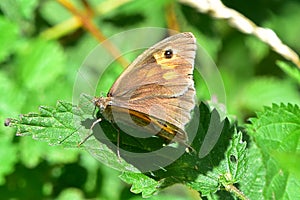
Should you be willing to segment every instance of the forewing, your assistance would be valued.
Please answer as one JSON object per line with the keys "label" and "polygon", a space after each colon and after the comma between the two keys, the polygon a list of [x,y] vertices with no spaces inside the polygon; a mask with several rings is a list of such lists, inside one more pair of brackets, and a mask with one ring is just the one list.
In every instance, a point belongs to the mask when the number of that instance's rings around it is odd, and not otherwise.
{"label": "forewing", "polygon": [[[181,33],[165,39],[147,50],[136,59],[121,75],[114,84],[108,94],[112,99],[112,105],[138,111],[154,117],[160,120],[166,121],[184,130],[184,126],[190,119],[190,112],[193,108],[195,104],[194,100],[195,94],[194,84],[192,75],[193,73],[196,44],[194,36],[190,33]],[[170,49],[172,53],[172,58],[165,55]]]}

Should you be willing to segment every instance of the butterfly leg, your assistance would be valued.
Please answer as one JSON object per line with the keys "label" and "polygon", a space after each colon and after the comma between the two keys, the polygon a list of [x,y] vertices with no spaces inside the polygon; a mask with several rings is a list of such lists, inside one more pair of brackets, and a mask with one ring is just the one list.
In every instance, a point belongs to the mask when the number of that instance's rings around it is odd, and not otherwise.
{"label": "butterfly leg", "polygon": [[118,131],[117,138],[117,154],[119,161],[121,161],[120,150],[120,134],[118,129],[116,130]]}
{"label": "butterfly leg", "polygon": [[94,121],[89,130],[89,134],[91,131],[91,134],[90,134],[81,141],[78,145],[79,146],[80,146],[85,142],[92,136],[93,136],[93,130],[92,130],[96,124],[102,121],[102,119],[101,118],[97,119],[96,121]]}

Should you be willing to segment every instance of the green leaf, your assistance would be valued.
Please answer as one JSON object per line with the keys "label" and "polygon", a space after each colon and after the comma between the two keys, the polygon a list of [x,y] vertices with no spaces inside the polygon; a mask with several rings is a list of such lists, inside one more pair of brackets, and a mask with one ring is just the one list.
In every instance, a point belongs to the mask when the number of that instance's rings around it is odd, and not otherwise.
{"label": "green leaf", "polygon": [[[28,35],[35,31],[36,27],[35,28],[36,24],[35,25],[34,20],[36,16],[36,9],[40,1],[36,0],[4,0],[0,1],[0,9],[7,19],[20,27],[18,29],[22,31],[22,39],[24,39],[24,37],[23,36]],[[9,29],[0,29],[2,33],[3,30],[7,31]]]}
{"label": "green leaf", "polygon": [[218,165],[214,167],[212,171],[208,171],[206,175],[200,174],[195,181],[190,184],[189,185],[193,188],[199,191],[204,195],[208,195],[217,191],[221,189],[222,185],[224,188],[231,186],[236,183],[240,182],[244,175],[245,175],[247,159],[246,158],[246,153],[245,149],[246,147],[246,143],[242,141],[242,133],[235,133],[229,146],[225,153],[225,157]]}
{"label": "green leaf", "polygon": [[8,56],[15,50],[17,43],[18,31],[19,31],[17,26],[11,22],[4,18],[0,16],[0,58],[0,62],[2,62],[7,59]]}
{"label": "green leaf", "polygon": [[[50,145],[60,145],[71,148],[78,147],[79,143],[87,139],[89,139],[79,146],[86,147],[89,152],[100,161],[114,168],[132,171],[139,171],[124,161],[120,161],[114,152],[104,144],[99,142],[95,137],[88,137],[92,132],[88,129],[91,127],[91,123],[95,121],[95,119],[91,119],[93,115],[94,106],[91,102],[93,97],[86,95],[82,95],[80,98],[79,106],[72,105],[71,103],[59,100],[55,108],[46,106],[39,106],[40,113],[32,113],[21,115],[19,119],[10,119],[9,126],[17,128],[17,135],[22,136],[30,136],[34,139],[46,142]],[[89,124],[85,124],[88,120]],[[97,129],[99,126],[95,126]]]}
{"label": "green leaf", "polygon": [[300,103],[300,96],[297,92],[297,87],[293,84],[288,81],[281,80],[268,77],[261,78],[256,78],[255,80],[248,82],[241,91],[236,101],[238,106],[239,106],[243,109],[248,110],[261,110],[263,106],[268,106],[274,103]]}
{"label": "green leaf", "polygon": [[44,142],[36,142],[34,143],[31,138],[27,137],[23,137],[20,141],[18,146],[19,148],[19,157],[23,165],[24,165],[29,168],[33,168],[39,165],[42,160],[42,159],[46,157],[48,163],[51,164],[62,164],[62,163],[66,164],[71,163],[77,161],[79,152],[77,149],[73,148],[63,149],[62,147],[58,146],[55,147],[51,146]]}
{"label": "green leaf", "polygon": [[14,20],[20,22],[21,22],[21,19],[33,20],[34,16],[34,12],[37,6],[38,6],[38,0],[21,0],[23,1],[15,0],[3,0],[5,1],[1,1],[0,6],[1,8],[4,12],[10,19],[10,20]]}
{"label": "green leaf", "polygon": [[[46,1],[41,5],[40,12],[41,14],[47,21],[48,22],[53,25],[57,24],[72,17],[72,14],[60,4],[58,2],[54,1]],[[78,6],[81,4],[76,1],[71,3],[75,3],[76,7],[80,7]],[[56,10],[55,11],[55,12],[52,11]]]}
{"label": "green leaf", "polygon": [[[195,152],[186,153],[169,165],[162,168],[162,169],[154,171],[145,174],[159,183],[157,190],[159,190],[177,183],[181,183],[186,184],[190,187],[200,192],[204,196],[208,196],[216,192],[229,185],[240,182],[246,170],[246,150],[245,152],[246,143],[241,141],[242,137],[241,133],[235,133],[234,128],[230,126],[227,119],[220,121],[220,117],[215,110],[211,112],[209,111],[207,106],[203,104],[200,104],[200,125],[195,139],[192,144]],[[199,118],[194,117],[190,123],[193,125]],[[228,192],[224,197],[231,196]]]}
{"label": "green leaf", "polygon": [[280,15],[272,15],[268,20],[263,23],[263,26],[266,27],[270,28],[282,39],[284,39],[284,43],[297,50],[298,48],[299,39],[298,34],[300,30],[300,26],[295,26],[293,25],[295,20],[299,19],[300,15],[299,11],[297,12],[300,8],[299,2],[291,1],[288,2],[284,2],[286,3],[281,7]]}
{"label": "green leaf", "polygon": [[[2,125],[0,128],[0,164],[1,162],[0,169],[0,185],[6,184],[6,176],[11,173],[13,173],[15,164],[18,162],[18,147],[13,141],[13,137],[14,131],[8,129]],[[2,71],[0,71],[0,89],[1,93],[0,104],[0,121],[5,121],[5,117],[7,113],[14,114],[17,112],[13,109],[18,109],[21,105],[17,105],[14,107],[10,106],[10,103],[15,103],[20,100],[21,94],[15,91],[15,86],[13,80],[6,76],[6,74]]]}
{"label": "green leaf", "polygon": [[2,71],[0,71],[0,89],[1,93],[0,104],[0,115],[4,117],[8,113],[13,114],[17,114],[18,110],[22,107],[22,103],[19,103],[24,101],[24,95],[23,95],[18,91],[18,87],[16,86],[14,81],[9,77],[8,77],[6,73]]}
{"label": "green leaf", "polygon": [[121,179],[126,182],[130,184],[132,184],[131,191],[134,193],[139,194],[137,193],[142,193],[143,198],[145,198],[149,197],[155,193],[156,191],[157,193],[157,188],[159,185],[159,183],[153,179],[150,178],[143,174],[139,173],[136,173],[126,172],[121,175],[120,176]]}
{"label": "green leaf", "polygon": [[84,195],[80,189],[74,188],[68,188],[64,190],[58,195],[57,200],[70,200],[68,199],[76,200],[80,200],[84,199]]}
{"label": "green leaf", "polygon": [[293,79],[299,84],[300,84],[300,70],[295,66],[282,61],[277,61],[277,65],[288,75]]}
{"label": "green leaf", "polygon": [[72,113],[80,114],[81,110],[69,103],[63,101],[59,101],[55,108],[44,106],[39,107],[40,113],[32,113],[21,115],[19,119],[11,119],[10,126],[17,128],[17,135],[22,136],[31,136],[35,139],[44,141],[52,145],[58,145],[60,141],[64,139],[66,136],[70,135],[73,137],[72,140],[66,140],[63,144],[64,146],[75,147],[80,139],[73,133],[77,131],[76,127],[74,124],[74,117],[78,117]]}
{"label": "green leaf", "polygon": [[[248,128],[249,133],[253,138],[263,155],[263,161],[266,167],[267,174],[266,179],[266,184],[263,193],[266,199],[274,198],[277,199],[296,199],[300,198],[299,194],[296,188],[299,188],[300,184],[300,179],[298,178],[283,166],[279,164],[284,162],[278,162],[278,153],[297,154],[299,155],[300,143],[300,110],[298,106],[289,104],[287,105],[282,104],[280,105],[273,104],[273,107],[266,107],[263,112],[257,113],[257,118],[250,119],[252,124]],[[298,162],[294,168],[300,168],[300,163]]]}
{"label": "green leaf", "polygon": [[256,38],[256,37],[253,36],[251,37],[252,36],[245,38],[245,43],[247,47],[248,49],[249,47],[249,53],[253,61],[256,61],[256,63],[260,62],[262,59],[266,57],[270,50],[269,49],[268,45],[267,45]]}
{"label": "green leaf", "polygon": [[292,174],[296,175],[299,180],[300,178],[300,170],[299,166],[300,154],[298,153],[288,153],[286,152],[284,153],[276,151],[273,154],[274,157],[280,165],[281,166],[286,170],[290,172]]}
{"label": "green leaf", "polygon": [[266,168],[263,162],[263,158],[262,153],[261,153],[259,148],[257,147],[255,143],[250,143],[250,147],[247,150],[247,160],[246,171],[243,176],[241,181],[239,182],[240,188],[241,191],[250,199],[264,199],[263,194],[263,192],[262,187],[263,189],[266,183]]}
{"label": "green leaf", "polygon": [[238,133],[233,135],[233,137],[227,150],[225,153],[227,158],[223,160],[220,164],[220,168],[215,168],[214,170],[219,173],[221,172],[225,176],[226,180],[225,184],[233,184],[238,182],[242,177],[245,174],[247,161],[246,156],[246,150],[245,152],[246,146],[246,142],[242,142],[242,133],[240,132]]}
{"label": "green leaf", "polygon": [[18,70],[19,80],[21,84],[29,89],[35,90],[39,90],[43,86],[50,84],[54,80],[58,78],[65,70],[65,59],[64,54],[60,46],[55,42],[51,41],[47,41],[39,39],[35,40],[25,44],[19,51],[16,63]]}
{"label": "green leaf", "polygon": [[15,163],[16,163],[18,159],[17,154],[17,146],[11,144],[10,138],[1,136],[0,139],[0,143],[1,147],[0,152],[0,163],[1,161],[0,170],[0,183],[1,185],[5,183],[5,177],[6,175],[11,173],[14,169],[13,167]]}
{"label": "green leaf", "polygon": [[[132,191],[136,193],[142,192],[143,196],[148,196],[162,189],[177,183],[185,183],[200,192],[204,195],[208,195],[220,190],[220,189],[239,182],[245,172],[246,166],[245,150],[246,144],[242,140],[242,133],[235,133],[235,128],[229,124],[228,120],[221,121],[218,112],[214,109],[211,113],[205,104],[200,104],[199,111],[195,110],[192,120],[187,128],[187,132],[191,132],[194,128],[197,132],[196,136],[191,145],[194,150],[190,150],[190,152],[184,152],[185,146],[163,146],[164,141],[159,138],[152,137],[146,139],[133,137],[126,134],[121,129],[117,131],[114,126],[103,118],[99,125],[93,126],[93,131],[94,137],[90,137],[91,132],[88,130],[96,119],[91,119],[94,108],[92,101],[92,97],[82,94],[78,107],[63,101],[58,102],[56,108],[41,106],[39,114],[35,113],[30,113],[26,115],[22,115],[20,119],[11,119],[10,125],[17,128],[18,135],[30,135],[35,139],[45,141],[52,145],[59,144],[66,147],[74,147],[80,142],[84,141],[83,145],[95,157],[102,162],[109,166],[123,171],[122,179],[128,183],[133,184]],[[166,155],[172,155],[181,149],[183,149],[183,154],[177,159],[166,165],[160,164],[169,159]],[[149,153],[154,152],[162,147],[172,154],[154,154],[155,158],[147,157]],[[126,152],[135,152],[133,159]],[[119,131],[120,143],[117,144],[117,134]],[[121,158],[118,158],[117,151],[120,152]],[[150,169],[145,171],[145,164]],[[157,166],[155,170],[151,170],[153,166]],[[141,170],[145,174],[137,173]],[[201,125],[197,128],[197,124]],[[227,196],[231,196],[228,192]]]}
{"label": "green leaf", "polygon": [[[159,27],[164,26],[165,22],[163,14],[165,13],[159,11],[162,7],[167,6],[168,3],[171,2],[170,0],[166,1],[152,0],[154,1],[141,0],[139,1],[132,1],[114,10],[108,14],[106,16],[106,21],[104,18],[104,20],[106,24],[110,24],[114,25],[112,27],[118,28],[123,27],[143,27],[147,24],[150,26],[154,26]],[[150,7],[152,8],[150,9],[146,9]],[[154,16],[153,13],[157,13]]]}

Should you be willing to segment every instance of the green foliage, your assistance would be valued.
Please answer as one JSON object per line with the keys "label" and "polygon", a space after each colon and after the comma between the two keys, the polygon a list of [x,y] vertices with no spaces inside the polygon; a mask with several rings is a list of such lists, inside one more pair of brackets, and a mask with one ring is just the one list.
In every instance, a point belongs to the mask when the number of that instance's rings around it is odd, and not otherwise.
{"label": "green foliage", "polygon": [[[29,135],[38,140],[42,140],[52,145],[56,143],[58,144],[59,139],[63,139],[65,135],[72,135],[77,130],[73,124],[73,113],[72,115],[73,108],[72,104],[65,102],[61,101],[57,103],[56,109],[50,107],[42,106],[40,108],[40,113],[38,114],[34,113],[30,113],[26,115],[21,115],[19,120],[11,119],[11,125],[17,127],[17,134],[24,136]],[[76,146],[76,141],[80,141],[75,139],[73,143],[70,144],[64,140],[64,144],[72,146]],[[80,113],[81,110],[74,110],[74,113]]]}
{"label": "green foliage", "polygon": [[[285,166],[284,160],[289,158],[284,154],[289,154],[290,158],[293,157],[297,158],[299,155],[300,123],[300,110],[298,106],[289,104],[287,105],[282,104],[278,105],[274,105],[271,107],[266,107],[263,112],[259,112],[256,119],[251,119],[252,124],[248,126],[248,132],[254,140],[261,151],[266,172],[266,184],[263,189],[263,194],[266,199],[274,198],[277,199],[287,199],[285,198],[296,199],[300,197],[297,189],[300,185],[300,178],[294,175],[297,173],[294,168],[299,168],[299,162],[294,162],[295,166],[290,164]],[[293,161],[286,160],[287,164]]]}
{"label": "green foliage", "polygon": [[4,177],[5,175],[13,172],[13,167],[17,161],[17,155],[16,157],[17,150],[16,146],[11,145],[11,141],[7,138],[3,138],[0,142],[1,143],[0,156],[0,160],[2,164],[0,168],[0,183],[3,185],[5,183],[5,179]]}
{"label": "green foliage", "polygon": [[124,181],[130,184],[132,184],[131,188],[131,192],[138,194],[138,193],[142,193],[143,197],[145,198],[149,197],[154,194],[157,190],[159,185],[158,182],[140,173],[125,172],[119,176]]}
{"label": "green foliage", "polygon": [[[240,91],[239,99],[236,99],[237,104],[236,105],[239,109],[248,110],[261,110],[261,105],[269,106],[273,103],[289,102],[292,103],[300,103],[299,98],[299,94],[295,93],[297,86],[290,81],[286,80],[281,80],[268,77],[259,77],[252,81],[250,80]],[[254,96],[257,98],[252,98]]]}
{"label": "green foliage", "polygon": [[0,17],[0,30],[2,30],[1,32],[0,39],[1,37],[0,41],[2,45],[0,47],[0,61],[3,62],[8,57],[10,53],[14,51],[14,48],[16,48],[16,41],[15,41],[17,38],[18,28],[17,26],[6,19],[2,17]]}
{"label": "green foliage", "polygon": [[277,64],[287,75],[293,79],[299,84],[300,84],[300,71],[292,65],[290,65],[287,63],[280,61],[278,61]]}
{"label": "green foliage", "polygon": [[[200,120],[201,128],[198,129],[196,136],[192,145],[193,151],[188,153],[186,151],[179,159],[167,166],[161,166],[159,170],[152,171],[151,173],[137,173],[140,166],[133,163],[128,163],[122,159],[118,158],[113,150],[98,137],[97,129],[93,131],[96,138],[90,138],[81,145],[85,147],[101,161],[113,168],[120,168],[124,170],[121,179],[132,185],[131,191],[135,193],[142,193],[144,197],[148,197],[162,189],[177,183],[184,183],[205,195],[218,191],[222,187],[236,183],[242,178],[246,169],[246,153],[245,151],[246,143],[242,142],[242,134],[234,131],[233,127],[230,127],[228,120],[220,121],[218,114],[215,110],[211,113],[205,104],[201,104],[199,108],[200,112]],[[78,107],[67,102],[59,101],[55,108],[40,106],[40,113],[31,113],[21,116],[20,119],[11,119],[9,123],[13,127],[17,127],[17,135],[30,136],[37,140],[45,141],[51,145],[61,145],[65,147],[74,147],[88,137],[90,129],[80,138],[75,132],[85,132],[82,124],[90,116],[92,116],[94,106],[91,102],[92,98],[86,95],[82,95]],[[129,137],[121,130],[117,130],[121,136],[120,141],[120,148],[124,148],[139,152],[156,150],[158,144],[162,146],[158,138],[147,142]],[[205,137],[209,130],[210,123],[216,126],[220,125],[221,130],[220,138],[216,138],[217,142],[205,158],[201,158],[202,151],[201,144],[205,143]],[[116,134],[116,130],[111,124],[104,122],[100,123],[106,135],[111,136]],[[165,159],[163,155],[157,155],[156,159]],[[199,119],[195,116],[191,123],[192,124]],[[116,137],[109,138],[116,142]],[[230,137],[232,137],[232,141],[228,144]],[[120,155],[123,157],[126,161],[126,155]],[[143,144],[138,146],[135,144]]]}
{"label": "green foliage", "polygon": [[[191,189],[203,198],[214,199],[299,199],[300,175],[299,150],[300,120],[299,102],[300,70],[295,66],[287,62],[254,36],[240,33],[224,21],[215,19],[177,1],[142,0],[136,1],[88,1],[95,13],[93,21],[107,37],[128,30],[146,27],[158,27],[165,28],[176,22],[181,32],[190,31],[194,33],[200,46],[204,48],[217,64],[226,92],[226,98],[224,102],[208,85],[202,74],[194,71],[198,99],[203,102],[209,101],[208,106],[202,103],[198,106],[200,117],[196,113],[187,128],[188,132],[196,124],[200,123],[196,137],[191,141],[194,151],[186,152],[172,163],[157,170],[138,173],[139,167],[124,156],[120,159],[116,154],[116,148],[112,148],[104,139],[92,137],[78,146],[91,132],[89,128],[94,120],[94,107],[90,100],[91,96],[75,94],[75,84],[79,68],[87,56],[99,43],[90,33],[82,29],[76,29],[74,22],[64,21],[75,17],[56,1],[17,0],[2,0],[0,6],[0,121],[4,122],[6,118],[11,117],[10,125],[15,129],[0,126],[0,191],[2,199],[141,199],[145,197],[152,199],[195,199],[195,193]],[[258,24],[273,29],[283,41],[296,51],[300,50],[298,18],[300,4],[296,1],[272,1],[264,2],[256,0],[250,4],[230,1],[222,1],[229,7],[237,10]],[[121,136],[120,148],[136,152],[149,152],[162,146],[164,142],[157,138],[152,138],[146,141],[127,136],[119,132]],[[118,63],[114,62],[103,73],[103,77],[97,86],[86,80],[82,83],[84,87],[96,88],[94,95],[105,94],[123,69]],[[116,147],[118,131],[109,123],[103,120],[95,129],[102,129]],[[126,52],[144,38],[140,35],[124,39],[117,48]],[[123,55],[131,61],[139,54],[135,53]],[[97,57],[97,62],[102,63],[107,58],[102,54]],[[79,1],[72,0],[82,11],[84,7]],[[215,132],[221,132],[217,140],[213,137]],[[171,151],[181,146],[169,145]],[[154,39],[150,33],[146,38],[150,41]],[[163,156],[157,155],[157,160]]]}
{"label": "green foliage", "polygon": [[263,162],[263,158],[260,149],[254,144],[256,143],[250,143],[249,147],[247,149],[247,155],[248,163],[247,161],[246,171],[240,183],[240,190],[243,191],[246,196],[250,199],[265,199],[263,195],[262,188],[264,188],[266,184],[266,173],[265,166]]}
{"label": "green foliage", "polygon": [[[65,64],[64,59],[65,59],[62,51],[59,44],[37,39],[36,41],[31,41],[20,48],[18,57],[16,60],[16,65],[17,69],[20,74],[20,78],[19,82],[24,84],[25,87],[31,90],[36,90],[40,89],[39,85],[49,85],[49,83],[53,78],[57,78],[63,73]],[[43,77],[42,79],[39,77]]]}

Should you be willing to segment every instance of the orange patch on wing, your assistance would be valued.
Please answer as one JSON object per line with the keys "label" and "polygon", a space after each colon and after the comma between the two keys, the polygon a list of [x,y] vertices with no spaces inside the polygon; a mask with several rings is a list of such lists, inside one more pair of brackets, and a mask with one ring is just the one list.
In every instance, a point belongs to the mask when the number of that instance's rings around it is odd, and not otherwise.
{"label": "orange patch on wing", "polygon": [[130,115],[132,115],[141,120],[141,124],[148,124],[153,123],[154,125],[162,130],[163,130],[169,134],[170,134],[170,137],[167,136],[158,132],[158,135],[167,139],[169,139],[175,136],[177,132],[177,129],[176,131],[175,126],[173,127],[164,122],[162,123],[163,122],[146,114],[134,111],[135,110],[129,110]]}
{"label": "orange patch on wing", "polygon": [[168,58],[170,59],[164,57],[163,52],[161,52],[153,54],[153,56],[155,59],[157,63],[158,64],[160,65],[162,69],[173,69],[177,66],[176,65],[172,65],[170,64],[170,60],[174,59],[176,57],[175,53],[172,58]]}
{"label": "orange patch on wing", "polygon": [[146,77],[150,77],[157,73],[157,69],[155,68],[153,68],[147,72]]}
{"label": "orange patch on wing", "polygon": [[173,79],[177,77],[179,75],[175,72],[173,71],[169,71],[165,73],[164,72],[163,77],[166,81],[167,80]]}

